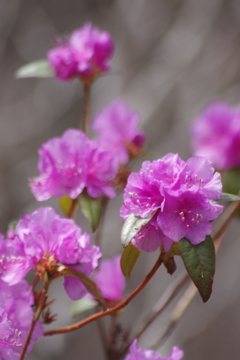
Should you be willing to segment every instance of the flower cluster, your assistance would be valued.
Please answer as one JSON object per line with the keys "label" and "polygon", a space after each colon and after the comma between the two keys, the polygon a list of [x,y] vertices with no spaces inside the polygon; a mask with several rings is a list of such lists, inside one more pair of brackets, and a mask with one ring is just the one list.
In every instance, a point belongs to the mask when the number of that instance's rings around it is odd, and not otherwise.
{"label": "flower cluster", "polygon": [[109,60],[112,56],[114,51],[114,44],[112,39],[107,32],[98,30],[97,28],[93,28],[90,23],[86,23],[81,29],[75,30],[66,40],[59,40],[56,47],[48,52],[48,60],[51,67],[59,80],[69,80],[79,76],[84,81],[91,81],[99,75],[109,69]]}
{"label": "flower cluster", "polygon": [[[17,285],[9,286],[0,279],[0,291],[1,295],[0,302],[0,359],[11,360],[18,360],[21,350],[26,338],[34,314],[31,307],[34,303],[33,295],[30,288],[25,280],[20,281]],[[33,343],[43,336],[43,328],[41,324],[37,322],[28,348],[28,352],[31,351]]]}
{"label": "flower cluster", "polygon": [[125,278],[121,270],[120,264],[120,260],[121,256],[117,254],[114,258],[101,261],[96,273],[93,274],[93,279],[95,283],[101,291],[104,298],[107,302],[110,308],[113,303],[114,303],[122,299],[123,295],[123,292],[125,288]]}
{"label": "flower cluster", "polygon": [[210,234],[212,229],[211,223],[221,212],[223,207],[212,202],[220,197],[222,187],[220,174],[214,171],[213,167],[209,161],[202,157],[195,156],[185,162],[176,154],[169,154],[160,159],[152,162],[148,161],[144,162],[139,173],[133,173],[129,176],[127,185],[124,192],[124,203],[120,210],[120,214],[125,220],[131,213],[142,218],[152,217],[148,224],[144,226],[131,242],[139,249],[149,252],[154,251],[162,244],[165,251],[169,251],[173,243],[178,241],[185,237],[193,244],[197,244],[205,240],[206,235]]}
{"label": "flower cluster", "polygon": [[130,347],[130,354],[124,359],[127,360],[178,360],[182,359],[184,354],[182,350],[181,351],[178,347],[174,346],[171,353],[167,358],[163,358],[157,353],[153,350],[147,349],[148,350],[142,349],[137,347],[137,339],[135,339]]}
{"label": "flower cluster", "polygon": [[138,155],[142,148],[145,140],[145,136],[144,132],[138,129],[140,120],[137,112],[133,111],[122,101],[115,101],[107,107],[100,111],[95,117],[92,124],[92,128],[98,135],[101,142],[106,149],[114,153],[116,159],[119,164],[125,164],[129,161],[129,157],[134,157]]}
{"label": "flower cluster", "polygon": [[60,137],[50,139],[47,143],[43,144],[39,152],[40,157],[38,166],[41,176],[30,180],[30,186],[33,193],[37,200],[41,201],[49,199],[51,196],[56,197],[61,197],[65,195],[74,199],[86,188],[89,195],[95,198],[103,194],[112,199],[115,195],[115,191],[111,185],[111,183],[117,172],[117,164],[111,152],[107,150],[96,140],[90,140],[81,130],[69,129]]}
{"label": "flower cluster", "polygon": [[[98,246],[89,246],[90,238],[86,233],[82,234],[81,230],[72,219],[60,218],[51,207],[37,209],[32,215],[28,214],[24,215],[17,225],[14,233],[14,237],[5,240],[1,239],[0,246],[0,264],[1,278],[10,285],[18,284],[31,269],[35,269],[36,273],[40,278],[44,278],[44,273],[53,274],[58,271],[60,264],[73,269],[78,270],[88,275],[98,266],[98,260],[101,256],[101,252]],[[69,296],[74,300],[78,299],[85,295],[87,291],[83,284],[77,279],[69,276],[64,276],[64,287]]]}
{"label": "flower cluster", "polygon": [[211,105],[204,110],[193,123],[191,127],[192,147],[194,154],[204,156],[213,162],[217,169],[222,170],[226,170],[240,166],[240,108],[238,107],[234,108],[222,102],[218,102]]}

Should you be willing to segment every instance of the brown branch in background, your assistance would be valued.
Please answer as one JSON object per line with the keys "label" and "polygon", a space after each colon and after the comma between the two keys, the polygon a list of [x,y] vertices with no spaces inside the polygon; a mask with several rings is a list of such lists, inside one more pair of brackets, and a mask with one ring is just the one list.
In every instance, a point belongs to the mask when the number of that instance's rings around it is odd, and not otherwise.
{"label": "brown branch in background", "polygon": [[180,319],[197,293],[198,291],[194,284],[192,283],[191,283],[186,290],[180,299],[172,312],[170,317],[170,321],[164,333],[161,337],[157,342],[150,346],[151,349],[158,349],[168,338],[171,334],[175,328]]}
{"label": "brown branch in background", "polygon": [[184,270],[184,273],[181,273],[179,277],[173,282],[170,285],[151,310],[143,320],[141,324],[139,325],[138,329],[133,337],[134,338],[139,338],[143,333],[156,318],[158,316],[159,316],[172,301],[178,294],[182,289],[189,279],[189,277]]}
{"label": "brown branch in background", "polygon": [[[217,227],[213,232],[213,238],[216,239],[220,237],[226,229],[232,219],[238,211],[240,208],[240,203],[238,200],[237,202],[233,202],[228,206],[220,217],[220,219],[218,222]],[[238,194],[239,195],[240,197],[240,194]]]}
{"label": "brown branch in background", "polygon": [[44,309],[47,298],[48,283],[45,283],[41,292],[39,303],[34,316],[30,327],[28,332],[27,337],[24,344],[20,355],[19,360],[24,360],[28,347],[30,343],[33,332],[37,322],[40,316],[43,309]]}
{"label": "brown branch in background", "polygon": [[57,334],[65,333],[73,331],[78,329],[98,319],[114,313],[120,310],[128,305],[138,294],[144,288],[154,275],[161,265],[163,261],[163,254],[160,254],[155,264],[152,269],[146,276],[144,279],[130,295],[124,300],[116,306],[105,311],[100,312],[89,317],[75,324],[62,328],[48,331],[44,333],[45,336],[49,336]]}
{"label": "brown branch in background", "polygon": [[100,318],[97,320],[97,324],[99,333],[103,347],[106,358],[108,358],[108,342],[102,318]]}
{"label": "brown branch in background", "polygon": [[89,120],[90,112],[90,103],[91,87],[91,83],[89,82],[84,82],[84,102],[83,119],[83,131],[88,135]]}

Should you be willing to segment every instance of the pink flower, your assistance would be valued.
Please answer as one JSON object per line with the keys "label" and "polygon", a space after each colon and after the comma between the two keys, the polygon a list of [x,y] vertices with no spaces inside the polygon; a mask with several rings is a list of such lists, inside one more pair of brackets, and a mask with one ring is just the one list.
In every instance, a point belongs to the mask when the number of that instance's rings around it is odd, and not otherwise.
{"label": "pink flower", "polygon": [[88,162],[86,184],[88,193],[91,197],[95,198],[99,197],[102,193],[109,198],[114,198],[116,195],[116,193],[112,186],[112,182],[117,173],[118,167],[117,162],[116,162],[112,153],[104,148],[100,142],[96,141],[91,141],[91,149],[88,155]]}
{"label": "pink flower", "polygon": [[123,292],[125,288],[125,278],[121,270],[120,264],[120,260],[121,256],[117,254],[114,258],[101,261],[96,273],[93,274],[93,279],[95,283],[101,291],[104,298],[107,300],[117,301],[123,299]]}
{"label": "pink flower", "polygon": [[240,166],[240,111],[239,107],[235,108],[230,107],[229,105],[221,102],[213,103],[204,110],[193,123],[191,127],[192,147],[194,153],[205,157],[212,161],[215,166],[220,170],[226,170]]}
{"label": "pink flower", "polygon": [[67,40],[65,45],[61,45],[61,44],[54,49],[48,52],[48,58],[50,66],[56,74],[57,78],[60,80],[68,80],[78,76],[85,81],[92,81],[95,77],[109,69],[109,59],[113,56],[114,48],[114,44],[112,39],[108,33],[92,27],[91,23],[86,23],[82,28],[74,31]]}
{"label": "pink flower", "polygon": [[129,156],[136,156],[142,148],[145,140],[145,135],[143,131],[137,129],[140,121],[138,114],[128,108],[124,102],[116,101],[109,106],[99,112],[93,121],[92,127],[99,137],[100,141],[104,144],[105,148],[111,150],[114,154],[119,164],[125,164],[129,161]]}
{"label": "pink flower", "polygon": [[111,185],[112,181],[117,173],[117,164],[110,152],[104,149],[95,141],[89,140],[85,134],[79,130],[70,129],[64,132],[63,137],[54,138],[43,144],[39,152],[40,157],[38,166],[41,176],[30,180],[30,184],[31,190],[38,201],[48,200],[51,197],[61,197],[65,195],[75,200],[85,187],[91,197],[99,197],[102,193],[111,198],[115,196],[115,192]]}
{"label": "pink flower", "polygon": [[172,350],[172,353],[166,358],[161,357],[160,355],[153,350],[149,349],[145,350],[137,347],[137,339],[135,339],[130,347],[130,354],[124,359],[127,360],[178,360],[182,359],[184,354],[183,351],[178,348],[179,347],[174,346]]}
{"label": "pink flower", "polygon": [[222,187],[220,173],[215,173],[211,163],[204,158],[195,156],[185,162],[176,154],[169,154],[161,159],[151,162],[147,161],[143,163],[139,173],[133,173],[129,176],[127,185],[124,192],[124,203],[120,211],[120,215],[125,219],[132,213],[136,216],[143,218],[154,215],[148,224],[144,226],[140,232],[136,235],[132,242],[139,250],[143,250],[148,252],[155,251],[162,244],[165,251],[169,251],[173,243],[178,241],[185,237],[193,244],[197,244],[205,240],[206,235],[210,234],[212,229],[211,222],[218,217],[221,212],[223,207],[211,201],[220,198]]}
{"label": "pink flower", "polygon": [[76,76],[77,60],[75,55],[72,49],[68,46],[65,46],[61,45],[53,49],[48,52],[48,59],[50,67],[52,68],[55,73],[58,80],[69,80],[75,77]]}
{"label": "pink flower", "polygon": [[[1,280],[0,281],[0,291],[1,295],[0,304],[0,359],[4,358],[6,360],[17,360],[19,356],[33,318],[34,313],[31,307],[34,303],[33,295],[30,288],[25,280],[23,280],[16,285],[10,286]],[[33,343],[43,336],[43,326],[38,322],[35,327],[28,350],[28,352],[32,350]]]}
{"label": "pink flower", "polygon": [[[59,264],[81,271],[88,275],[98,266],[98,260],[101,256],[101,252],[98,246],[89,246],[90,240],[90,236],[86,233],[82,234],[81,230],[72,219],[61,218],[56,214],[52,208],[46,207],[37,209],[32,215],[28,214],[24,215],[17,225],[15,231],[15,235],[13,239],[1,240],[0,245],[0,267],[2,274],[2,279],[10,285],[18,284],[31,269],[35,269],[36,272],[41,278],[45,272],[51,273],[58,269]],[[79,280],[71,277],[65,276],[64,284],[66,292],[74,300],[84,296],[87,292],[85,288]],[[71,284],[74,284],[74,289]]]}

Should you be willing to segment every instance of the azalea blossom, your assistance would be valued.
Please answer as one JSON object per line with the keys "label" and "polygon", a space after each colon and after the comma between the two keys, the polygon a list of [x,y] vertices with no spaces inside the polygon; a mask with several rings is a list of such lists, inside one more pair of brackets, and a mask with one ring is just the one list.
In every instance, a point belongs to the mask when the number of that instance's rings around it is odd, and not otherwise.
{"label": "azalea blossom", "polygon": [[222,170],[226,170],[240,166],[240,107],[232,107],[225,103],[221,102],[217,102],[210,105],[203,111],[191,125],[191,141],[194,154],[204,156],[213,162],[217,169]]}
{"label": "azalea blossom", "polygon": [[[10,286],[0,279],[0,291],[1,295],[0,302],[0,360],[17,360],[19,357],[34,315],[34,313],[31,306],[34,304],[33,294],[28,284],[25,280],[20,281],[17,285]],[[30,343],[27,352],[32,351],[33,343],[43,336],[43,327],[41,323],[37,322],[32,335]]]}
{"label": "azalea blossom", "polygon": [[222,187],[220,174],[216,172],[209,161],[202,157],[196,156],[189,159],[185,162],[176,154],[169,154],[160,159],[152,162],[148,161],[143,163],[139,173],[133,173],[129,176],[127,185],[124,192],[124,203],[121,208],[120,214],[125,220],[131,213],[142,218],[150,217],[151,219],[132,240],[132,244],[136,246],[139,250],[143,250],[149,252],[154,251],[162,244],[165,251],[169,251],[173,243],[178,241],[185,237],[194,245],[204,241],[207,235],[211,233],[212,229],[212,221],[216,219],[223,209],[221,205],[212,202],[220,198]]}
{"label": "azalea blossom", "polygon": [[79,76],[83,81],[92,81],[100,74],[109,70],[109,61],[113,55],[114,49],[114,44],[110,35],[106,32],[93,27],[92,27],[91,23],[86,23],[82,28],[75,30],[67,39],[59,40],[56,47],[48,52],[48,58],[49,64],[59,80],[69,80]]}
{"label": "azalea blossom", "polygon": [[124,290],[126,285],[125,278],[121,270],[120,264],[120,260],[121,256],[118,255],[113,258],[104,260],[101,261],[97,270],[93,275],[93,279],[95,283],[101,291],[102,294],[105,300],[117,301],[122,299]]}
{"label": "azalea blossom", "polygon": [[[90,246],[90,235],[82,232],[72,219],[62,218],[55,213],[53,209],[49,207],[37,209],[33,214],[25,214],[16,227],[15,232],[15,236],[10,239],[1,240],[0,245],[0,267],[2,279],[10,285],[14,285],[19,283],[32,268],[40,278],[44,278],[45,271],[51,275],[61,269],[60,264],[68,268],[78,270],[88,275],[98,266],[98,260],[101,256],[101,252],[98,246]],[[78,279],[68,276],[64,276],[64,286],[66,291],[71,298],[75,300],[80,298],[85,295],[87,291],[83,284]]]}
{"label": "azalea blossom", "polygon": [[129,157],[138,155],[142,148],[145,140],[145,136],[144,132],[138,129],[140,121],[138,113],[131,110],[123,101],[115,101],[107,107],[100,111],[95,117],[91,126],[98,136],[99,140],[104,144],[105,148],[111,151],[115,156],[119,164],[125,164],[129,161]]}
{"label": "azalea blossom", "polygon": [[53,196],[58,198],[65,195],[75,200],[86,186],[88,194],[93,197],[99,197],[102,193],[108,197],[113,198],[116,194],[111,184],[117,172],[117,164],[112,153],[107,150],[96,141],[90,141],[83,131],[68,128],[62,136],[51,139],[43,145],[39,151],[40,156],[38,166],[40,176],[30,180],[30,186],[31,190],[38,201],[46,200]]}
{"label": "azalea blossom", "polygon": [[171,353],[168,357],[161,357],[158,353],[153,350],[149,349],[144,349],[137,347],[137,339],[135,339],[132,343],[129,350],[130,350],[130,354],[124,359],[127,360],[178,360],[182,359],[184,354],[183,351],[178,348],[179,347],[174,346]]}

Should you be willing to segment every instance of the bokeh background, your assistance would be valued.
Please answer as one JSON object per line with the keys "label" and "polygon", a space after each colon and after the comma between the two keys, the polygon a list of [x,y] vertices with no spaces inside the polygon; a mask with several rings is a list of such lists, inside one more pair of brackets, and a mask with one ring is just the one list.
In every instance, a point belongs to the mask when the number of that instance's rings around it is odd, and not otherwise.
{"label": "bokeh background", "polygon": [[[38,148],[52,136],[60,136],[66,128],[80,126],[83,105],[82,90],[79,82],[60,83],[52,79],[32,79],[16,80],[13,75],[19,67],[28,62],[45,57],[55,36],[67,34],[90,20],[94,25],[110,32],[116,43],[116,48],[111,72],[93,85],[91,115],[117,98],[125,100],[129,106],[138,111],[141,117],[141,125],[147,136],[147,149],[158,158],[169,152],[178,152],[185,161],[190,155],[189,125],[199,111],[213,100],[221,99],[236,105],[240,100],[240,0],[49,0],[0,0],[0,208],[0,231],[5,232],[9,222],[20,217],[23,212],[32,211],[39,206],[28,189],[27,179],[37,175]],[[239,334],[240,330],[239,235],[239,225],[237,221],[233,221],[218,255],[217,270],[212,297],[207,304],[203,304],[199,296],[194,299],[174,333],[159,351],[165,356],[174,343],[185,349],[185,360],[219,359],[240,360]],[[54,359],[89,360],[105,360],[96,325],[92,324],[74,333],[42,339],[28,356],[28,360]],[[142,293],[128,307],[120,320],[126,329],[134,328],[147,311],[157,300],[177,274],[171,277],[161,268],[156,276]],[[122,199],[120,195],[109,207],[103,233],[103,250],[106,258],[121,252],[120,239],[121,220],[118,214]],[[50,327],[64,326],[79,319],[72,319],[70,313],[71,302],[64,293],[62,285],[55,282],[50,293],[57,301],[52,310],[58,313],[58,321]],[[149,254],[141,256],[127,287],[127,294],[133,289],[151,267],[157,254]],[[158,319],[141,340],[141,344],[144,348],[157,340],[166,327],[172,307],[162,317]],[[90,231],[87,222],[79,215],[78,220],[84,230]],[[39,205],[52,205],[60,211],[54,199]],[[136,160],[133,168],[138,170],[141,162]],[[178,261],[178,274],[183,266]]]}

